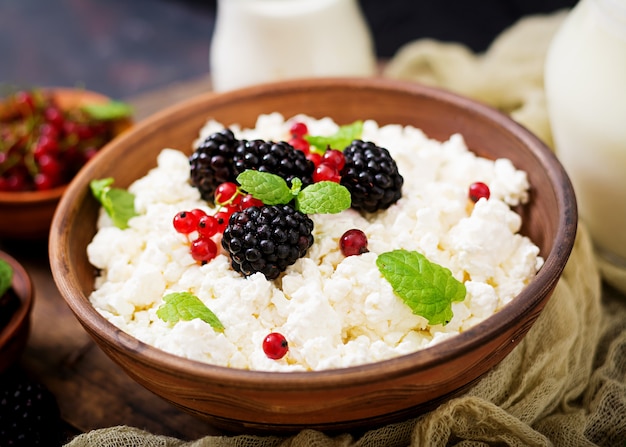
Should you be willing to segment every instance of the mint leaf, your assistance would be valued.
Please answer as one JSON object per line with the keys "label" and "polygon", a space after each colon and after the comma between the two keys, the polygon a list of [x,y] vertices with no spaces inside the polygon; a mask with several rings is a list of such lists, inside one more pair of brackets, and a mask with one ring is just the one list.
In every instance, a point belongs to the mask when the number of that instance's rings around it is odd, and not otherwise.
{"label": "mint leaf", "polygon": [[217,332],[224,332],[224,327],[215,314],[196,296],[188,292],[179,292],[175,293],[171,293],[163,297],[164,303],[159,308],[156,313],[162,321],[175,323],[182,320],[189,321],[198,318],[207,323]]}
{"label": "mint leaf", "polygon": [[449,269],[431,262],[423,255],[415,251],[395,250],[378,255],[376,263],[383,276],[391,285],[398,296],[412,309],[413,313],[421,316],[427,319],[431,325],[441,324],[445,325],[453,318],[451,306],[452,301],[464,301],[466,290],[464,284],[455,279]]}
{"label": "mint leaf", "polygon": [[107,178],[103,179],[98,179],[90,181],[90,188],[94,197],[101,203],[102,203],[105,192],[114,182],[114,178]]}
{"label": "mint leaf", "polygon": [[10,264],[4,260],[0,259],[0,297],[2,297],[10,288],[12,284],[13,270]]}
{"label": "mint leaf", "polygon": [[291,201],[299,191],[299,186],[294,194],[289,187],[285,179],[275,174],[253,170],[246,170],[238,175],[236,179],[242,189],[261,201],[267,205],[285,204]]}
{"label": "mint leaf", "polygon": [[128,228],[128,223],[129,219],[137,215],[134,206],[134,202],[135,196],[126,190],[118,188],[111,187],[114,181],[113,178],[107,178],[103,179],[90,181],[90,188],[94,196],[101,204],[107,213],[111,218],[115,226],[122,229]]}
{"label": "mint leaf", "polygon": [[354,123],[347,125],[340,126],[338,130],[334,135],[328,136],[317,136],[307,135],[305,138],[311,146],[315,146],[316,152],[324,154],[328,147],[342,151],[354,140],[361,138],[363,126],[363,121],[355,121]]}
{"label": "mint leaf", "polygon": [[252,170],[246,170],[235,178],[242,189],[267,205],[287,204],[295,198],[296,202],[296,209],[306,214],[325,213],[338,213],[350,207],[351,203],[351,195],[347,188],[335,182],[325,181],[314,183],[302,189],[302,181],[297,178],[293,179],[291,189],[283,178],[274,174]]}
{"label": "mint leaf", "polygon": [[310,185],[303,189],[296,197],[296,209],[306,214],[314,214],[319,213],[332,214],[341,212],[351,206],[351,196],[349,190],[345,187],[337,183],[330,181],[322,181]]}
{"label": "mint leaf", "polygon": [[132,107],[128,104],[118,101],[110,101],[106,103],[96,103],[83,105],[82,110],[86,112],[91,118],[104,121],[120,119],[130,117],[133,112]]}

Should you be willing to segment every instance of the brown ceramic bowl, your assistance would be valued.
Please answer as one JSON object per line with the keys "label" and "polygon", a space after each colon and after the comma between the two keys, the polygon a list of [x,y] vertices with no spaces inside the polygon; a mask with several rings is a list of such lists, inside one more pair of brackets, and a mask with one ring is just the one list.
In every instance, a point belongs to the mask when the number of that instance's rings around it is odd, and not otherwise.
{"label": "brown ceramic bowl", "polygon": [[[49,243],[52,272],[60,291],[79,320],[103,350],[140,384],[173,404],[212,422],[218,427],[233,431],[288,432],[308,428],[330,431],[368,428],[418,415],[460,393],[496,365],[518,344],[540,313],[558,281],[573,246],[577,219],[574,192],[564,171],[553,154],[535,136],[499,112],[471,100],[417,84],[378,79],[316,79],[285,82],[218,94],[205,94],[154,115],[117,140],[96,161],[85,168],[70,185],[55,214]],[[86,247],[94,235],[98,205],[89,192],[89,180],[113,176],[117,186],[125,187],[156,165],[156,155],[166,146],[191,152],[191,146],[205,120],[212,117],[227,125],[234,123],[252,127],[258,114],[276,111],[287,117],[303,112],[318,118],[330,116],[342,124],[369,117],[383,123],[413,124],[436,139],[447,139],[452,133],[461,132],[471,149],[484,157],[509,157],[517,167],[527,171],[532,186],[530,203],[521,210],[524,221],[523,232],[539,245],[546,264],[525,290],[500,312],[470,330],[430,348],[379,363],[319,372],[277,373],[230,369],[183,359],[147,345],[122,332],[97,313],[88,300],[94,284],[94,270],[87,260]]]}
{"label": "brown ceramic bowl", "polygon": [[[0,191],[0,229],[0,239],[42,239],[48,236],[53,215],[61,196],[66,189],[67,185],[62,185],[49,190],[41,191],[13,192]],[[87,104],[108,102],[110,98],[99,93],[82,89],[62,88],[50,89],[60,107],[67,109],[75,108]],[[130,125],[130,120],[119,126],[120,133]]]}
{"label": "brown ceramic bowl", "polygon": [[13,274],[12,287],[6,294],[12,294],[19,300],[19,304],[6,325],[0,327],[0,372],[4,371],[18,359],[22,352],[26,344],[30,330],[30,317],[33,305],[34,295],[31,281],[29,275],[21,265],[13,258],[5,252],[0,251],[0,258],[8,263],[13,268]]}

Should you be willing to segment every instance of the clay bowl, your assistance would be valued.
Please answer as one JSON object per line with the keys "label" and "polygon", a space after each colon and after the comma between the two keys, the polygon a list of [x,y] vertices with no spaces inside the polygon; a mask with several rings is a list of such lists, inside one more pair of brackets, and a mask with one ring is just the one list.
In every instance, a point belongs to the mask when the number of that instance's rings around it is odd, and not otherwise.
{"label": "clay bowl", "polygon": [[19,301],[16,307],[6,325],[0,326],[0,373],[4,371],[18,359],[22,352],[26,344],[30,331],[30,317],[32,309],[34,297],[33,288],[29,275],[21,265],[13,258],[5,252],[0,251],[0,258],[8,263],[13,269],[12,287],[5,293],[13,295],[12,299],[18,298]]}
{"label": "clay bowl", "polygon": [[[48,235],[53,215],[60,198],[68,186],[62,185],[49,190],[41,191],[12,192],[0,191],[0,213],[3,217],[0,221],[0,239],[45,239]],[[91,91],[75,88],[55,88],[50,90],[60,107],[66,110],[79,107],[86,104],[104,103],[110,100],[107,96]],[[120,123],[118,134],[130,126],[130,120]]]}
{"label": "clay bowl", "polygon": [[[502,114],[477,102],[446,92],[411,83],[377,79],[320,79],[291,81],[196,97],[152,116],[115,141],[71,183],[55,214],[49,242],[52,273],[61,293],[80,322],[101,348],[137,382],[176,406],[212,422],[216,427],[235,432],[290,432],[306,428],[328,431],[365,429],[422,414],[463,391],[502,360],[517,345],[539,315],[557,283],[571,251],[575,237],[577,217],[574,194],[570,182],[554,155],[533,135]],[[530,203],[521,210],[525,224],[522,231],[539,245],[546,264],[524,291],[500,312],[470,330],[429,349],[378,363],[327,371],[299,373],[255,372],[208,365],[174,356],[146,345],[116,328],[95,311],[87,298],[93,289],[94,272],[86,257],[86,246],[94,235],[98,205],[89,192],[89,180],[113,176],[117,186],[125,187],[154,167],[157,154],[166,146],[188,151],[200,128],[210,116],[227,125],[234,123],[252,127],[258,114],[276,111],[287,117],[303,112],[318,118],[330,116],[342,124],[369,117],[383,123],[413,124],[435,139],[446,139],[456,131],[464,135],[470,148],[486,158],[509,157],[517,167],[527,170],[532,187]]]}

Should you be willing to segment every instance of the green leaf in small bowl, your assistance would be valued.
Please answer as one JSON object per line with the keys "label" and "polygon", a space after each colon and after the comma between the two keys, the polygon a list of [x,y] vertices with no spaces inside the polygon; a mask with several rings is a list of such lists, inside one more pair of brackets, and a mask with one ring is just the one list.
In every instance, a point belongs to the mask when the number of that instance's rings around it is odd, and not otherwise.
{"label": "green leaf in small bowl", "polygon": [[102,121],[122,119],[132,116],[133,110],[129,104],[119,101],[110,101],[105,103],[98,103],[86,104],[81,107],[84,112],[88,114],[91,118]]}
{"label": "green leaf in small bowl", "polygon": [[3,296],[11,287],[13,276],[13,270],[10,264],[4,260],[0,259],[0,296]]}

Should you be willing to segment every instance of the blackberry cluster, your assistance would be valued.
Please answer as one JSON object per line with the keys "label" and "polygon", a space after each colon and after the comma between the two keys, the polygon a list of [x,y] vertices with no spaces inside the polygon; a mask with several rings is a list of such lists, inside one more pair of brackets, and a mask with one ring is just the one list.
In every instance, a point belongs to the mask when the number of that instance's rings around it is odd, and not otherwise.
{"label": "blackberry cluster", "polygon": [[22,446],[26,447],[45,446],[60,446],[62,442],[61,422],[59,409],[55,398],[50,391],[41,384],[30,379],[19,369],[9,369],[0,376],[0,445],[7,446]]}
{"label": "blackberry cluster", "polygon": [[313,162],[307,159],[305,153],[284,142],[275,142],[259,140],[244,141],[244,140],[236,147],[233,159],[235,176],[236,176],[248,169],[257,170],[261,172],[267,172],[278,175],[283,178],[290,184],[293,179],[297,177],[302,181],[303,187],[313,183],[312,177],[315,167]]}
{"label": "blackberry cluster", "polygon": [[224,129],[224,130],[211,134],[200,144],[189,158],[190,168],[190,183],[198,189],[203,199],[208,201],[213,202],[215,189],[220,183],[234,180],[233,167],[232,162],[235,148],[239,143],[230,129]]}
{"label": "blackberry cluster", "polygon": [[259,207],[254,206],[233,214],[223,234],[222,245],[230,254],[232,267],[246,277],[257,272],[262,272],[269,281],[275,279],[289,266],[296,262],[300,257],[304,256],[314,240],[312,233],[314,223],[308,216],[287,205],[266,205]]}
{"label": "blackberry cluster", "polygon": [[305,186],[311,184],[314,167],[313,162],[307,159],[304,153],[285,142],[268,142],[261,140],[237,140],[230,129],[225,129],[209,136],[199,145],[189,159],[190,165],[190,183],[200,191],[202,199],[213,203],[215,190],[219,184],[226,182],[234,182],[239,174],[248,169],[271,173],[281,176],[289,183],[297,176]]}
{"label": "blackberry cluster", "polygon": [[369,212],[386,209],[400,198],[402,194],[403,177],[399,174],[397,166],[387,149],[378,146],[373,143],[355,139],[343,152],[345,159],[345,164],[341,172],[341,184],[347,188],[351,194],[353,209]]}

